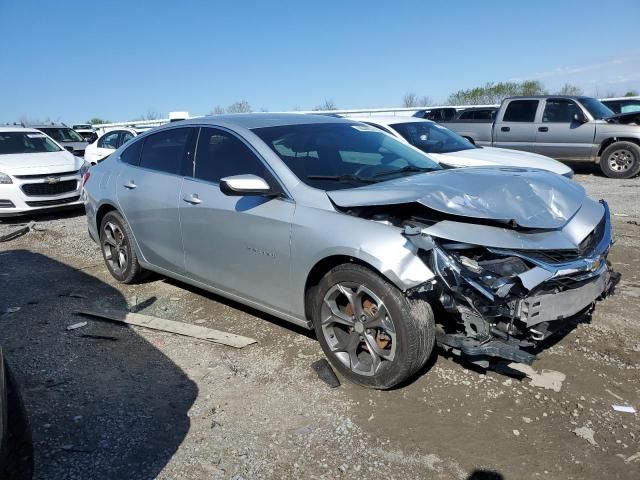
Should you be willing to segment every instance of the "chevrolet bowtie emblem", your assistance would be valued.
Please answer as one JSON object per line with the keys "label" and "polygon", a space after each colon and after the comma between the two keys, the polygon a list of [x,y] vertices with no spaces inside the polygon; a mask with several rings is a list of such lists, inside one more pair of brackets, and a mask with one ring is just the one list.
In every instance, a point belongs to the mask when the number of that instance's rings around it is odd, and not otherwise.
{"label": "chevrolet bowtie emblem", "polygon": [[46,178],[46,182],[49,184],[55,184],[60,182],[60,177],[50,176]]}

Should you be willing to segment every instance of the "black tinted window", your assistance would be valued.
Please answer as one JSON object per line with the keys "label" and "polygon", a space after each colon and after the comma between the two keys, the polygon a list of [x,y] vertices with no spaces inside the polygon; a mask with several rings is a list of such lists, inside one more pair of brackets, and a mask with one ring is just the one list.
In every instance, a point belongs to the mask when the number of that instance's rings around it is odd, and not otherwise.
{"label": "black tinted window", "polygon": [[213,182],[217,182],[224,177],[243,174],[254,174],[268,181],[265,167],[252,151],[238,138],[224,131],[211,128],[202,128],[198,140],[195,162],[195,177],[202,180]]}
{"label": "black tinted window", "polygon": [[188,147],[191,130],[190,128],[179,128],[162,131],[147,137],[144,143],[140,162],[140,166],[158,171],[174,174],[180,173],[180,165],[184,157]]}
{"label": "black tinted window", "polygon": [[121,153],[120,157],[121,161],[128,164],[135,165],[139,164],[141,150],[142,150],[143,141],[137,141],[128,147]]}
{"label": "black tinted window", "polygon": [[575,114],[581,115],[581,113],[577,106],[573,101],[564,99],[548,99],[546,102],[545,109],[543,115],[542,121],[550,123],[571,123]]}
{"label": "black tinted window", "polygon": [[514,100],[509,103],[505,112],[503,120],[505,122],[534,122],[539,100]]}
{"label": "black tinted window", "polygon": [[473,111],[466,111],[462,113],[459,118],[461,119],[465,119],[467,120],[476,118],[475,117],[475,112]]}

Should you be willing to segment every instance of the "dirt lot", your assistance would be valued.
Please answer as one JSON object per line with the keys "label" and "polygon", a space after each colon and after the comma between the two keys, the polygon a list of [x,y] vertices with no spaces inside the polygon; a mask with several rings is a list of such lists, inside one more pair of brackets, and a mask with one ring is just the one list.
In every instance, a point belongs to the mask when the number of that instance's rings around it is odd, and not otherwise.
{"label": "dirt lot", "polygon": [[[333,390],[317,379],[309,364],[323,356],[320,347],[308,332],[211,294],[159,277],[137,286],[116,285],[104,267],[98,248],[88,239],[83,212],[37,218],[36,230],[0,246],[0,313],[17,306],[20,310],[0,316],[0,339],[22,385],[32,424],[37,479],[63,479],[358,478],[561,479],[640,478],[640,416],[613,411],[612,404],[640,407],[640,179],[613,182],[584,169],[577,178],[594,196],[607,198],[614,214],[617,241],[610,258],[622,278],[615,295],[599,303],[590,321],[582,323],[542,354],[535,371],[551,370],[565,375],[559,391],[544,388],[529,379],[472,370],[451,358],[435,357],[423,374],[405,387],[386,392],[366,390],[347,383]],[[104,307],[135,308],[143,313],[208,326],[258,339],[258,343],[241,350],[148,330],[89,320],[86,327],[67,332],[66,326],[84,320],[72,313],[79,308]],[[0,236],[12,230],[22,221],[0,222]]]}

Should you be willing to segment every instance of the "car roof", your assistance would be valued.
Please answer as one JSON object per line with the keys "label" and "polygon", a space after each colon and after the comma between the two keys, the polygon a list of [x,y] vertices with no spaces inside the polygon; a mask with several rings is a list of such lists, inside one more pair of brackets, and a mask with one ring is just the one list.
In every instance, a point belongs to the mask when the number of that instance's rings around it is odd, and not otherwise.
{"label": "car roof", "polygon": [[577,100],[594,99],[596,98],[583,95],[534,95],[528,96],[524,95],[522,96],[518,96],[508,97],[503,100],[517,100],[522,99],[524,100],[529,99],[544,99],[555,98]]}
{"label": "car roof", "polygon": [[167,126],[197,124],[196,125],[208,124],[221,126],[238,127],[249,129],[290,125],[307,124],[348,123],[353,123],[353,120],[329,116],[304,114],[298,113],[268,113],[263,113],[231,114],[201,117],[197,117],[163,125],[161,128]]}
{"label": "car roof", "polygon": [[435,123],[430,120],[425,119],[417,117],[408,116],[378,115],[371,115],[373,116],[359,117],[354,116],[344,117],[353,121],[357,121],[367,123],[371,123],[390,126],[389,125],[404,123],[419,123],[417,122],[426,123]]}
{"label": "car roof", "polygon": [[12,126],[8,125],[10,126],[0,126],[0,132],[13,132],[34,133],[43,133],[38,130],[30,127]]}

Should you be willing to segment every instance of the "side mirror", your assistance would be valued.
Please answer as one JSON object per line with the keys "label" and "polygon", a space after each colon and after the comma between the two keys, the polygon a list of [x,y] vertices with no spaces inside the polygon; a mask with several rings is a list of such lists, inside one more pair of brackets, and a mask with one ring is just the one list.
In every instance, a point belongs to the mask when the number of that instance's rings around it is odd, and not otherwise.
{"label": "side mirror", "polygon": [[229,196],[265,195],[269,195],[274,193],[268,183],[262,178],[252,174],[245,174],[243,175],[236,175],[223,178],[220,181],[219,187],[222,193]]}
{"label": "side mirror", "polygon": [[578,123],[586,123],[587,121],[586,117],[582,114],[578,113],[575,113],[573,116],[573,120]]}

